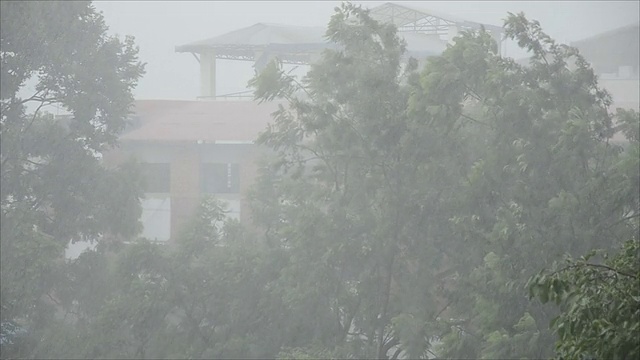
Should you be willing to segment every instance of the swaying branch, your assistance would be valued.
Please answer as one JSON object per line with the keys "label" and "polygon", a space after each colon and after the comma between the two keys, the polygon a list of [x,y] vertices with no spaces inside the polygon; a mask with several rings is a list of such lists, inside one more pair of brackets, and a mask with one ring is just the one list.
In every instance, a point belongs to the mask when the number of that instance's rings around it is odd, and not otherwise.
{"label": "swaying branch", "polygon": [[616,269],[606,265],[601,264],[585,263],[580,263],[565,267],[552,273],[551,272],[551,276],[574,268],[583,267],[588,267],[599,268],[607,270],[623,276],[629,277],[634,279],[638,279],[638,276]]}
{"label": "swaying branch", "polygon": [[607,265],[595,264],[587,263],[584,265],[597,268],[602,268],[616,273],[624,276],[633,278],[634,279],[638,279],[637,275],[632,274],[622,271],[616,269],[608,266]]}

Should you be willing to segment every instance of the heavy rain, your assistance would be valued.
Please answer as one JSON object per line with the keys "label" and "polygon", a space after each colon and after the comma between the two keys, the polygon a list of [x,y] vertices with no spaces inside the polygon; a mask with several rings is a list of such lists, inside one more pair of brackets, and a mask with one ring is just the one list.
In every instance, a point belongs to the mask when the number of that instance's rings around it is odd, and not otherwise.
{"label": "heavy rain", "polygon": [[0,6],[1,113],[0,358],[43,359],[638,359],[640,355],[640,168],[639,1],[475,1],[0,1]]}

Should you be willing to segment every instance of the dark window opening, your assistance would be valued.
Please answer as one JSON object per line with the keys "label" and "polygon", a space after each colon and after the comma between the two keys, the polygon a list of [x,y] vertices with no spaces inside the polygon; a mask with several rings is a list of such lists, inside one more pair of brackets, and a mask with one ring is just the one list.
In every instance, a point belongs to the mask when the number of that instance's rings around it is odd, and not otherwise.
{"label": "dark window opening", "polygon": [[170,193],[170,163],[142,163],[142,171],[145,182],[145,192],[150,193]]}
{"label": "dark window opening", "polygon": [[239,193],[240,186],[239,181],[239,164],[213,163],[203,163],[201,169],[201,191],[204,193],[214,194],[215,193]]}

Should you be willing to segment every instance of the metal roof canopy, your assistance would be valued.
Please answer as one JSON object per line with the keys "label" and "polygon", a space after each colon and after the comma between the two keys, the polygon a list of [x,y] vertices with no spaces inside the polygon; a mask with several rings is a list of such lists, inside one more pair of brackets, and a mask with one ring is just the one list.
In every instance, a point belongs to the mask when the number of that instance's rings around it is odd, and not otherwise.
{"label": "metal roof canopy", "polygon": [[222,59],[256,61],[264,53],[276,53],[285,63],[305,64],[309,61],[308,57],[311,53],[318,52],[327,47],[327,41],[324,37],[325,29],[321,27],[313,27],[291,26],[275,24],[258,23],[252,26],[233,31],[216,37],[175,47],[175,52],[187,52],[200,54],[210,51],[214,51],[216,59]]}
{"label": "metal roof canopy", "polygon": [[[271,56],[277,56],[283,63],[296,64],[309,64],[323,49],[336,47],[325,36],[325,29],[321,27],[290,26],[274,24],[259,23],[252,26],[233,31],[219,36],[174,47],[176,52],[190,52],[200,61],[196,54],[213,52],[216,59],[255,61],[257,66],[267,62]],[[427,39],[426,35],[431,35],[432,39],[428,41],[431,50],[419,45],[420,49],[414,49],[412,45],[407,48],[408,55],[419,56],[435,55],[445,49],[446,40],[439,46],[433,37],[447,35],[451,27],[462,29],[480,29],[483,25],[499,41],[503,31],[501,27],[468,21],[449,15],[391,3],[386,3],[370,10],[371,17],[379,21],[394,23],[403,37],[412,39],[411,43],[420,38]],[[411,33],[423,35],[418,37],[409,35]]]}
{"label": "metal roof canopy", "polygon": [[498,26],[469,21],[446,14],[431,10],[423,9],[390,3],[386,3],[370,10],[370,14],[375,20],[393,23],[397,26],[400,32],[418,32],[436,35],[448,35],[450,25],[463,29],[476,30],[482,27],[491,32],[495,35],[503,33],[503,29]]}

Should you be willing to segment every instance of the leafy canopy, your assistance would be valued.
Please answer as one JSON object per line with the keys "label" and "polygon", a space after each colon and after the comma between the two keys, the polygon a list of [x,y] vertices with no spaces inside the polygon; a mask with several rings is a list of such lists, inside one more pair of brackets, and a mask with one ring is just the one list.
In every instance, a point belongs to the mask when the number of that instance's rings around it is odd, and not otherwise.
{"label": "leafy canopy", "polygon": [[[4,356],[28,356],[31,345],[8,347],[12,331],[5,333],[5,329],[15,326],[26,331],[31,341],[37,341],[40,331],[51,319],[57,299],[64,297],[57,281],[64,267],[63,260],[64,250],[69,241],[96,240],[107,234],[126,238],[138,233],[140,182],[129,163],[117,169],[105,169],[100,162],[101,153],[115,144],[118,135],[124,128],[133,98],[131,92],[145,68],[137,59],[138,50],[130,36],[123,40],[107,35],[103,17],[86,1],[39,2],[35,1],[1,1],[0,6],[1,25],[0,46],[0,99],[1,105],[0,136],[1,187],[0,194],[1,216],[1,318]],[[51,114],[54,108],[69,114],[61,117]]]}

